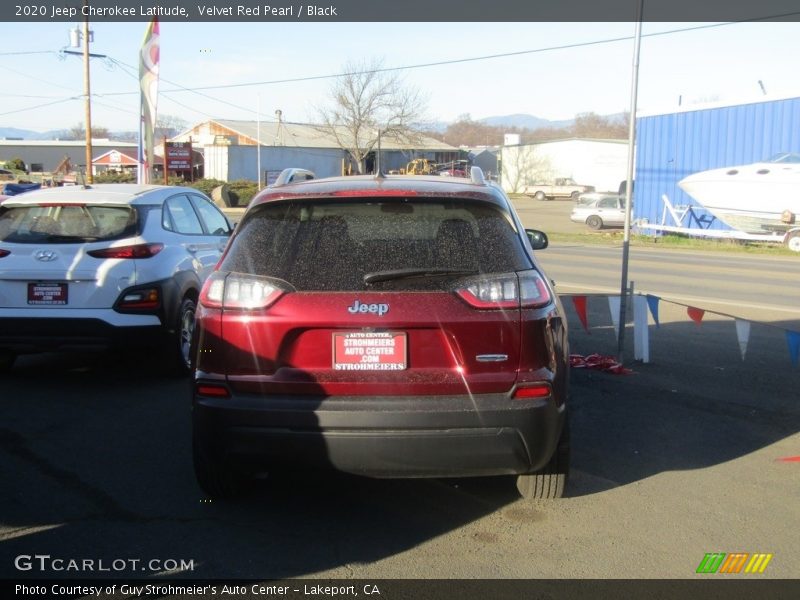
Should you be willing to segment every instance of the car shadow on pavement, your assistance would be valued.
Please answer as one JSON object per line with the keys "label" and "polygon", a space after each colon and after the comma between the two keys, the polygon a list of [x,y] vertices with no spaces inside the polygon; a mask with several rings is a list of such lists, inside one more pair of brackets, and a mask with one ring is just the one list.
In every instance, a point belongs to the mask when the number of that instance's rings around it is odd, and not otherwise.
{"label": "car shadow on pavement", "polygon": [[[737,459],[765,448],[800,431],[800,369],[792,363],[785,330],[797,330],[796,322],[752,323],[743,361],[733,319],[708,316],[698,325],[689,318],[683,306],[658,326],[649,325],[650,363],[634,361],[632,329],[629,325],[625,342],[625,365],[634,371],[627,375],[573,368],[571,375],[572,472],[567,494],[573,497],[596,493],[667,472],[701,469]],[[588,316],[590,334],[585,331],[568,301],[564,302],[570,325],[571,353],[582,355],[617,355],[617,339],[604,301],[598,300]],[[766,457],[772,461],[780,459],[780,451],[769,449]]]}
{"label": "car shadow on pavement", "polygon": [[[487,491],[446,480],[380,480],[306,470],[259,481],[251,493],[234,502],[211,501],[197,486],[192,469],[189,380],[146,373],[131,366],[127,357],[50,356],[22,357],[14,369],[0,380],[0,469],[10,477],[0,501],[3,555],[12,558],[0,562],[0,578],[146,578],[162,582],[167,577],[202,579],[290,578],[331,571],[338,577],[349,577],[350,565],[378,562],[429,542],[519,501],[512,478],[492,478]],[[38,555],[61,559],[59,567],[20,569],[15,558]],[[150,571],[149,561],[193,561],[193,568],[167,574]],[[95,561],[91,569],[64,570],[71,559]],[[437,576],[448,577],[448,565]],[[395,577],[409,576],[406,571],[397,571]]]}
{"label": "car shadow on pavement", "polygon": [[[536,527],[543,520],[564,518],[557,506],[520,501],[511,478],[479,478],[459,480],[378,480],[308,471],[261,481],[252,493],[236,502],[211,502],[197,487],[192,470],[189,381],[142,372],[129,357],[25,356],[0,382],[0,468],[7,479],[0,500],[2,524],[0,576],[7,578],[143,578],[161,583],[170,578],[215,579],[287,578],[318,575],[347,578],[367,564],[381,564],[382,577],[470,577],[457,565],[425,558],[421,549],[452,533],[480,554],[497,536],[495,514],[503,527]],[[703,469],[760,451],[800,430],[799,370],[791,365],[781,322],[771,328],[753,327],[745,362],[741,358],[733,322],[706,320],[699,327],[686,318],[651,327],[651,364],[627,363],[635,373],[622,376],[573,368],[571,379],[572,471],[566,494],[573,498],[595,494],[670,472]],[[615,336],[602,311],[590,311],[591,335],[584,332],[568,305],[572,352],[615,354]],[[15,557],[38,555],[64,560],[95,560],[90,570],[38,569],[20,569]],[[159,567],[175,565],[166,561],[191,561],[191,568],[160,574]],[[385,560],[414,550],[413,564]]]}

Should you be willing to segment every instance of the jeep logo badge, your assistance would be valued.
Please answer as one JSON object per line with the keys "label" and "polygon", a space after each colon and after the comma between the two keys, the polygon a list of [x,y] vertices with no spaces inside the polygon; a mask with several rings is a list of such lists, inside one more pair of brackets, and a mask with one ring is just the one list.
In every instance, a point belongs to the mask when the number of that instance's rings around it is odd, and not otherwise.
{"label": "jeep logo badge", "polygon": [[389,304],[365,304],[356,299],[353,304],[347,308],[348,312],[352,314],[376,314],[379,316],[383,316],[389,311]]}

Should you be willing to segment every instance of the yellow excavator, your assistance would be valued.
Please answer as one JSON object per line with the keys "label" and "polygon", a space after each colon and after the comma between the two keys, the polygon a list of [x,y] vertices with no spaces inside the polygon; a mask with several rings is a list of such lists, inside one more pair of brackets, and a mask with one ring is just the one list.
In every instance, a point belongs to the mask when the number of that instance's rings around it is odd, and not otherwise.
{"label": "yellow excavator", "polygon": [[411,175],[430,175],[436,173],[439,165],[425,158],[419,158],[411,161],[406,165],[405,173]]}

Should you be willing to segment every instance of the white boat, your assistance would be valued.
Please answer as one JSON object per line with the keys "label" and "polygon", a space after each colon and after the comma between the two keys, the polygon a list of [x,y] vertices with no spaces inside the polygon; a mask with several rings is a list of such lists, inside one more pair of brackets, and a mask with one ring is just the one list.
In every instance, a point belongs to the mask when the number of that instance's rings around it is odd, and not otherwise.
{"label": "white boat", "polygon": [[800,153],[781,153],[766,161],[746,165],[714,169],[692,174],[678,182],[679,187],[697,201],[716,218],[732,228],[748,233],[758,234],[772,232],[785,232],[800,224]]}

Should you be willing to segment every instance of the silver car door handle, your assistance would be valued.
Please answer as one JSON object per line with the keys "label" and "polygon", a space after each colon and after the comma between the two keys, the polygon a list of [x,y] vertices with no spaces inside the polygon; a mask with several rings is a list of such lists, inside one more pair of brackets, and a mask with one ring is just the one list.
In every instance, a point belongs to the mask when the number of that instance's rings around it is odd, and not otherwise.
{"label": "silver car door handle", "polygon": [[198,245],[192,244],[191,244],[186,246],[187,251],[192,254],[196,253],[199,249]]}

